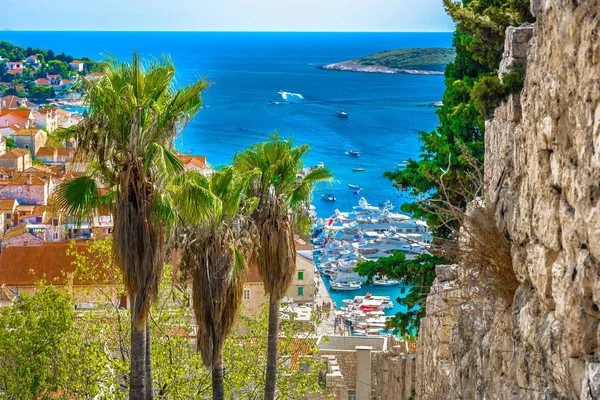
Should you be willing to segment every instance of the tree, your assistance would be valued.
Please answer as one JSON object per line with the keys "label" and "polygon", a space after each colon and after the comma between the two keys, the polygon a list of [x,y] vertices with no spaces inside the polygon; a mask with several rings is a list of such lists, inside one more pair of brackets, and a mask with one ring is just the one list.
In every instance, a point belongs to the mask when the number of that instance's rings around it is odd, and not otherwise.
{"label": "tree", "polygon": [[53,60],[48,62],[48,66],[49,72],[53,74],[58,74],[62,76],[60,77],[65,78],[65,79],[69,77],[69,72],[68,65],[62,61],[58,60]]}
{"label": "tree", "polygon": [[[107,360],[104,354],[102,343],[98,338],[100,331],[96,326],[78,323],[72,300],[68,295],[60,292],[52,286],[40,286],[35,295],[21,294],[11,307],[0,307],[0,378],[0,393],[9,398],[21,399],[30,398],[50,398],[54,394],[68,393],[81,398],[90,399],[101,393],[103,381],[110,378]],[[81,345],[85,339],[86,345]]]}
{"label": "tree", "polygon": [[[496,76],[502,55],[506,27],[532,21],[527,0],[467,0],[461,1],[443,0],[447,11],[457,24],[453,39],[453,45],[456,50],[456,59],[446,66],[443,104],[438,110],[439,126],[431,132],[420,132],[421,150],[418,160],[409,160],[405,168],[387,172],[383,175],[391,180],[396,188],[406,191],[418,201],[403,204],[402,210],[411,213],[418,218],[425,218],[434,236],[434,250],[440,242],[448,239],[459,227],[458,221],[446,218],[450,213],[439,213],[445,203],[464,210],[479,189],[474,166],[483,164],[484,148],[484,117],[509,94],[520,89],[521,79],[514,74],[503,84],[491,77]],[[422,264],[420,268],[413,268],[410,274],[419,284],[419,291],[427,291],[435,277],[435,265],[452,262],[439,255],[433,258],[417,258]],[[409,309],[419,309],[411,322],[399,315],[395,319],[397,329],[407,331],[418,325],[420,318],[425,312],[424,296],[408,296],[405,300]],[[405,268],[400,268],[399,279],[403,279]]]}
{"label": "tree", "polygon": [[234,164],[243,174],[255,171],[256,175],[249,187],[249,195],[258,199],[258,206],[252,216],[258,231],[260,246],[257,259],[258,269],[264,284],[265,291],[269,296],[269,324],[265,390],[264,398],[268,400],[274,399],[277,379],[277,353],[278,343],[279,303],[287,290],[295,273],[296,259],[294,240],[294,227],[306,230],[306,212],[311,196],[314,182],[331,179],[331,172],[324,168],[317,168],[299,179],[298,175],[303,166],[301,158],[308,150],[308,145],[295,147],[291,140],[284,140],[275,134],[270,140],[253,146],[247,150],[236,154],[234,158]]}
{"label": "tree", "polygon": [[223,346],[234,325],[241,302],[243,287],[243,279],[246,268],[246,254],[252,253],[254,246],[250,219],[243,214],[248,214],[247,206],[251,206],[255,203],[245,201],[244,192],[251,176],[241,177],[232,166],[214,173],[208,178],[195,171],[189,171],[180,182],[175,192],[175,198],[184,226],[176,237],[181,249],[180,268],[192,277],[192,292],[193,306],[198,327],[197,338],[197,346],[202,355],[204,366],[212,370],[213,400],[225,400],[223,376]]}
{"label": "tree", "polygon": [[171,151],[175,137],[189,119],[197,113],[201,106],[201,92],[209,85],[202,79],[192,85],[174,90],[175,69],[170,59],[165,57],[144,65],[138,54],[134,52],[132,64],[109,60],[106,76],[95,84],[86,80],[88,92],[86,99],[89,114],[83,122],[67,130],[57,130],[54,140],[75,139],[78,144],[76,158],[92,162],[88,174],[60,185],[55,191],[57,205],[66,212],[80,220],[100,209],[110,209],[114,218],[113,249],[116,263],[121,270],[132,307],[131,320],[131,347],[129,393],[130,399],[152,399],[154,395],[151,376],[150,337],[147,318],[151,300],[156,297],[163,266],[166,225],[173,212],[167,200],[167,187],[172,178],[183,171],[183,165]]}
{"label": "tree", "polygon": [[[159,398],[211,398],[211,372],[204,368],[202,357],[194,349],[190,340],[192,335],[192,310],[188,307],[190,291],[187,280],[174,279],[173,269],[166,264],[160,281],[158,299],[150,309],[153,333],[151,345],[155,387]],[[104,381],[104,385],[114,398],[123,398],[119,388],[124,381],[121,377],[126,375],[130,348],[128,324],[120,322],[128,319],[129,310],[120,307],[112,292],[123,293],[125,288],[120,270],[113,265],[112,252],[112,239],[93,241],[85,251],[76,251],[74,244],[70,252],[74,257],[75,277],[92,283],[93,290],[104,294],[104,301],[100,297],[98,310],[84,312],[81,325],[94,325],[97,329],[104,348],[109,349],[109,356],[107,361],[114,376]],[[225,398],[260,399],[265,384],[264,373],[266,360],[263,355],[267,347],[268,313],[264,308],[258,316],[250,316],[240,313],[237,323],[226,341],[222,352],[225,377]],[[312,393],[323,399],[325,394],[319,379],[323,366],[318,356],[316,341],[310,332],[299,333],[295,325],[289,323],[283,325],[277,362],[279,374],[277,385],[280,398],[291,399],[303,399]],[[91,336],[85,335],[75,347],[85,347]]]}

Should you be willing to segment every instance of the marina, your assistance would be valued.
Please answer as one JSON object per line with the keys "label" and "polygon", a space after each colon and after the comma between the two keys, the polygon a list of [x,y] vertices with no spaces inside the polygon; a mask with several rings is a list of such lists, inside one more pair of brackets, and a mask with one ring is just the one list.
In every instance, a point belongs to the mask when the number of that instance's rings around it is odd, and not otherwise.
{"label": "marina", "polygon": [[430,231],[425,222],[394,211],[390,201],[375,207],[362,197],[349,213],[336,210],[332,216],[316,220],[312,241],[313,245],[313,257],[318,270],[323,278],[324,285],[336,305],[338,315],[351,334],[359,336],[387,334],[386,321],[391,315],[405,310],[394,299],[407,296],[410,288],[399,281],[382,276],[374,277],[373,282],[367,285],[367,278],[359,275],[354,269],[359,262],[390,256],[397,251],[404,252],[409,260],[426,251],[432,239]]}

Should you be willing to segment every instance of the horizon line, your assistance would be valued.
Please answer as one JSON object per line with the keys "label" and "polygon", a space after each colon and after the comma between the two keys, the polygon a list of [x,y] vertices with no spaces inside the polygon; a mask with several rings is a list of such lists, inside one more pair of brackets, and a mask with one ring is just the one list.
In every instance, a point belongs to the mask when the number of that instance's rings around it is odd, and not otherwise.
{"label": "horizon line", "polygon": [[268,30],[131,30],[109,29],[104,30],[100,29],[91,29],[87,30],[79,29],[75,30],[41,29],[0,29],[0,34],[3,32],[104,32],[127,33],[452,33],[455,31],[371,31],[362,30],[356,31],[330,31],[294,30],[290,31]]}

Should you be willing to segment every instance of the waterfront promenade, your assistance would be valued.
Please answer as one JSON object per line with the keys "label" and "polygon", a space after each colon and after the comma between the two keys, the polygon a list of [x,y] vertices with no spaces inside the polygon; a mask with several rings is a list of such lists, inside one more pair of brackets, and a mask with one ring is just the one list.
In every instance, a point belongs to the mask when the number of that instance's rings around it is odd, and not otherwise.
{"label": "waterfront promenade", "polygon": [[[338,332],[334,332],[334,327],[336,315],[336,309],[334,306],[334,302],[326,288],[326,287],[320,273],[316,272],[315,275],[315,283],[316,287],[314,304],[320,307],[324,304],[329,303],[331,307],[328,314],[324,311],[321,322],[317,327],[317,336],[342,336],[342,334],[338,328]],[[345,331],[344,335],[349,335],[349,332]],[[336,306],[341,307],[341,304]]]}

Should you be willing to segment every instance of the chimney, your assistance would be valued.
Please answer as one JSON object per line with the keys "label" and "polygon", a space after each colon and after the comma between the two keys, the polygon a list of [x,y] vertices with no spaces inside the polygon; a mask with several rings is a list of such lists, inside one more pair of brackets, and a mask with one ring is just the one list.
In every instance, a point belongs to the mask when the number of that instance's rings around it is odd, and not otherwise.
{"label": "chimney", "polygon": [[27,176],[27,182],[26,180],[27,185],[31,185],[31,174],[30,172]]}
{"label": "chimney", "polygon": [[54,147],[53,150],[53,162],[55,162],[55,164],[58,160],[58,152],[56,147]]}

